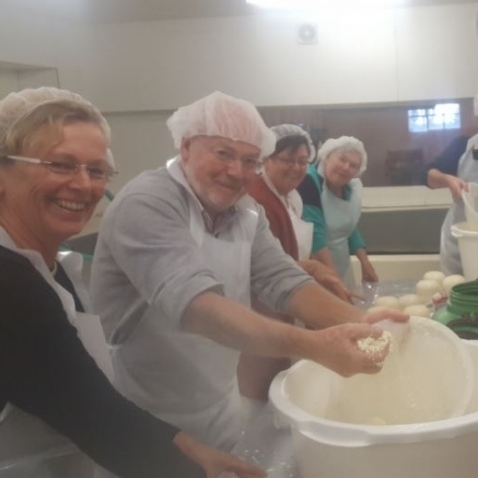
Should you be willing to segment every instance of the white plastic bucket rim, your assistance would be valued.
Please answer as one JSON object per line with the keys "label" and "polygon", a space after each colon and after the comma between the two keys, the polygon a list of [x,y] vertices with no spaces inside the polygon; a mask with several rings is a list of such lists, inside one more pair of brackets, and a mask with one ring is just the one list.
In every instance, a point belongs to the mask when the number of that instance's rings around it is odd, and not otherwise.
{"label": "white plastic bucket rim", "polygon": [[451,231],[453,236],[458,239],[463,237],[467,237],[475,239],[478,239],[478,231],[472,230],[469,226],[467,222],[461,222],[451,226]]}
{"label": "white plastic bucket rim", "polygon": [[465,215],[468,225],[469,229],[474,231],[478,231],[478,212],[477,208],[478,196],[478,183],[468,183],[468,187],[469,191],[462,191],[462,198],[464,203]]}
{"label": "white plastic bucket rim", "polygon": [[[327,445],[343,447],[364,447],[382,444],[403,443],[411,443],[443,439],[451,439],[457,436],[478,430],[478,412],[431,422],[397,425],[358,425],[334,421],[321,417],[315,416],[303,410],[288,399],[285,388],[287,376],[304,365],[305,360],[300,360],[289,369],[281,372],[274,378],[269,391],[269,397],[276,411],[276,425],[281,426],[291,426],[296,428],[303,434],[314,440]],[[468,403],[470,401],[474,384],[473,373],[471,373],[466,391]],[[469,354],[463,351],[462,356],[466,368],[473,369],[473,364]],[[427,319],[418,318],[442,327],[442,325]],[[459,342],[459,337],[455,336]]]}

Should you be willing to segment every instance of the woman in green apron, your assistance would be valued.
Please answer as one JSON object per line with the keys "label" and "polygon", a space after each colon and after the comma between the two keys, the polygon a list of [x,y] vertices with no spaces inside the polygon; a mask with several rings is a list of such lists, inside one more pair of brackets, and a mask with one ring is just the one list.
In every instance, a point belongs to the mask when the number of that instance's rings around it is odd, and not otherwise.
{"label": "woman in green apron", "polygon": [[350,254],[355,254],[361,265],[363,282],[375,282],[379,279],[365,251],[365,243],[357,228],[361,212],[362,183],[359,178],[366,168],[367,156],[362,142],[353,137],[343,136],[339,138],[327,140],[318,151],[318,165],[311,165],[304,180],[298,189],[304,204],[303,218],[313,224],[312,257],[334,269],[339,277],[349,289],[354,289],[355,283],[350,258]]}

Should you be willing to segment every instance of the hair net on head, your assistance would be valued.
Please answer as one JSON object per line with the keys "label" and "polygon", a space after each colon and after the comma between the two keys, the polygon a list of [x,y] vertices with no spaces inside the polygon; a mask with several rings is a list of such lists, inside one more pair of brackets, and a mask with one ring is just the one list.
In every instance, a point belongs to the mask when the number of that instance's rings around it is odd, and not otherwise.
{"label": "hair net on head", "polygon": [[347,152],[348,151],[355,151],[359,153],[361,157],[361,165],[357,176],[359,176],[366,170],[368,158],[363,143],[359,140],[350,136],[343,136],[338,138],[326,140],[322,146],[318,149],[317,158],[319,163],[319,167],[323,168],[323,164],[328,156],[335,151]]}
{"label": "hair net on head", "polygon": [[99,110],[78,94],[65,90],[59,89],[52,87],[43,87],[35,89],[25,89],[21,91],[11,93],[0,101],[0,145],[4,141],[6,134],[13,124],[32,113],[36,108],[49,103],[53,103],[66,100],[87,106],[93,109],[97,115],[102,129],[109,144],[111,135],[109,126]]}
{"label": "hair net on head", "polygon": [[306,137],[310,153],[309,156],[309,162],[314,162],[316,155],[316,150],[309,133],[299,126],[292,124],[282,124],[270,128],[276,136],[277,140],[279,140],[288,136],[301,136]]}
{"label": "hair net on head", "polygon": [[232,140],[245,142],[258,147],[261,151],[261,156],[268,156],[274,151],[276,140],[275,136],[265,124],[254,105],[250,102],[232,97],[217,91],[187,106],[181,107],[168,119],[167,125],[172,134],[176,148],[180,148],[182,139],[200,135],[225,137]]}

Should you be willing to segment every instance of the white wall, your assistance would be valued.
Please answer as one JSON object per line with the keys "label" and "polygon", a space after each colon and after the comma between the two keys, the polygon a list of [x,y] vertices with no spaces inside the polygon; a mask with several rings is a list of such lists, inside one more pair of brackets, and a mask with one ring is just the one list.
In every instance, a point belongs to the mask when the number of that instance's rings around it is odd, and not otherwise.
{"label": "white wall", "polygon": [[10,8],[3,6],[0,13],[0,61],[43,67],[57,67],[59,62],[59,54],[64,43],[65,35],[61,34],[64,27],[61,22],[49,17],[37,14],[32,11],[24,10],[20,8]]}
{"label": "white wall", "polygon": [[246,98],[261,106],[279,105],[371,103],[440,98],[472,97],[476,92],[478,81],[478,47],[477,24],[478,7],[476,3],[401,9],[394,13],[380,12],[333,16],[325,13],[306,18],[318,25],[318,43],[314,45],[299,45],[296,38],[297,25],[305,18],[281,14],[242,17],[198,19],[88,26],[68,25],[64,20],[23,8],[3,8],[0,17],[0,60],[43,67],[58,68],[61,86],[80,91],[107,112],[127,112],[170,110],[217,89]]}
{"label": "white wall", "polygon": [[16,72],[12,70],[0,70],[0,98],[2,98],[9,93],[18,89],[18,76]]}
{"label": "white wall", "polygon": [[[296,27],[304,18],[274,14],[251,17],[219,18],[88,26],[70,25],[61,19],[18,8],[2,9],[0,17],[0,61],[58,68],[59,85],[85,95],[107,113],[113,129],[113,148],[121,174],[112,188],[116,190],[139,171],[161,164],[175,152],[165,125],[170,110],[217,89],[251,100],[258,105],[343,104],[406,101],[439,98],[472,97],[478,90],[478,44],[476,26],[478,3],[402,9],[396,14],[380,13],[334,17],[325,14],[307,21],[316,21],[319,31],[318,44],[300,46],[296,40]],[[0,77],[0,94],[12,88],[14,77]],[[40,81],[37,77],[24,82],[21,86]]]}
{"label": "white wall", "polygon": [[395,13],[354,14],[335,17],[328,15],[307,19],[318,24],[319,37],[317,45],[298,45],[296,31],[300,18],[274,14],[248,17],[183,20],[94,26],[78,30],[80,41],[77,57],[82,74],[82,89],[106,111],[138,111],[173,109],[217,89],[246,98],[261,106],[311,104],[341,104],[402,101],[416,99],[470,97],[476,93],[478,81],[476,17],[478,13],[478,3],[403,9]]}
{"label": "white wall", "polygon": [[403,10],[397,15],[397,30],[398,100],[471,97],[478,92],[478,3],[473,4],[449,5],[432,8],[422,8]]}
{"label": "white wall", "polygon": [[108,187],[115,193],[130,179],[146,169],[155,169],[164,164],[170,158],[176,155],[172,139],[165,123],[171,112],[152,112],[139,114],[132,113],[120,114],[105,114],[112,129],[112,149],[119,174]]}

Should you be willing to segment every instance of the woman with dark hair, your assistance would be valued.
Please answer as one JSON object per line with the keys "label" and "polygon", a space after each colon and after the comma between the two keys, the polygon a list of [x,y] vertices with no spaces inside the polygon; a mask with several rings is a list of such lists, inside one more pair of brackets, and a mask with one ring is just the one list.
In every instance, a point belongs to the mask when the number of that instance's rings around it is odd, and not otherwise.
{"label": "woman with dark hair", "polygon": [[[315,159],[315,148],[308,133],[298,125],[284,124],[270,128],[276,135],[277,141],[274,152],[264,159],[262,172],[251,185],[248,193],[264,208],[272,233],[280,242],[284,251],[288,254],[319,283],[343,300],[350,301],[353,295],[343,285],[332,269],[315,260],[309,259],[312,251],[313,224],[302,220],[302,201],[296,189],[302,182],[306,174],[308,165]],[[290,360],[285,358],[268,358],[242,354],[238,368],[238,378],[242,395],[249,399],[262,401],[267,399],[269,385],[276,374],[290,366]],[[292,318],[282,315],[275,314],[259,302],[255,301],[254,308],[265,315],[289,323],[293,322]]]}

